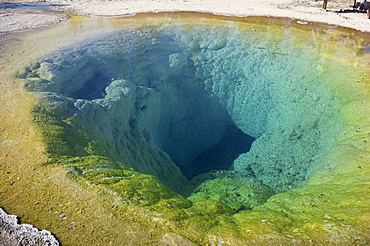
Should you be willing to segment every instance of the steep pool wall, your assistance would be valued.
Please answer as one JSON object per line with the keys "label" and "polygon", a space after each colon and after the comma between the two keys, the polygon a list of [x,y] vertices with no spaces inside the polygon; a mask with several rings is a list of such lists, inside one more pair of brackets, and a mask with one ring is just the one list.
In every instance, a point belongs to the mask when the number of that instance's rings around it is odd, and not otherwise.
{"label": "steep pool wall", "polygon": [[241,31],[231,24],[226,28],[207,26],[192,27],[175,25],[160,30],[142,29],[127,30],[105,35],[55,52],[30,68],[22,77],[26,78],[26,87],[33,91],[45,91],[39,94],[51,104],[47,107],[60,119],[79,129],[105,147],[111,157],[115,157],[138,171],[159,177],[164,183],[173,187],[185,181],[171,160],[180,167],[186,166],[200,153],[220,141],[227,125],[235,125],[245,133],[257,139],[249,152],[241,155],[235,160],[233,168],[241,177],[255,176],[278,192],[303,185],[311,174],[323,163],[326,155],[335,142],[338,133],[343,124],[339,110],[340,102],[326,85],[333,77],[318,61],[319,57],[311,57],[291,43],[289,32],[272,44],[257,31]]}
{"label": "steep pool wall", "polygon": [[[2,84],[24,85],[37,99],[17,99],[32,106],[32,115],[25,119],[36,133],[35,146],[47,157],[39,157],[37,162],[27,159],[28,180],[21,164],[4,153],[4,194],[21,190],[27,194],[21,201],[24,206],[16,205],[17,196],[3,199],[1,204],[12,213],[19,213],[28,222],[51,231],[64,243],[69,244],[73,237],[69,234],[84,235],[82,240],[77,240],[79,245],[115,243],[121,242],[136,243],[160,242],[164,245],[198,245],[219,244],[234,245],[257,244],[343,244],[366,243],[369,223],[368,208],[367,121],[368,100],[366,82],[368,78],[366,40],[342,29],[330,30],[322,26],[304,27],[291,20],[279,22],[261,18],[257,24],[251,19],[208,18],[183,14],[164,15],[138,17],[138,23],[129,18],[122,20],[111,20],[101,29],[86,32],[90,35],[41,56]],[[203,174],[188,181],[180,170],[190,168],[195,158],[220,142],[229,126],[237,127],[255,140],[250,148],[236,158],[229,170]],[[4,151],[10,151],[7,146],[16,146],[3,134]],[[92,27],[94,20],[85,20],[77,25]],[[27,215],[27,210],[37,210],[42,216]],[[19,89],[24,98],[33,97]],[[11,130],[12,124],[2,124]],[[11,177],[20,178],[14,183]],[[13,114],[3,118],[17,117]]]}

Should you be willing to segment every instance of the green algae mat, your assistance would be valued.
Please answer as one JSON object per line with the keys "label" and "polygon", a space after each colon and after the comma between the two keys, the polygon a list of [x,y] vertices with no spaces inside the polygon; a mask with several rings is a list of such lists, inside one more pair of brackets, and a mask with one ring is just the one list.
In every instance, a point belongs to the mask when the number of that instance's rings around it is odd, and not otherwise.
{"label": "green algae mat", "polygon": [[366,245],[370,243],[370,170],[368,148],[370,130],[369,125],[370,35],[349,29],[288,19],[224,17],[191,13],[162,13],[110,19],[73,17],[57,26],[28,33],[7,35],[0,38],[1,47],[0,176],[0,206],[9,213],[18,215],[21,221],[52,232],[63,245]]}

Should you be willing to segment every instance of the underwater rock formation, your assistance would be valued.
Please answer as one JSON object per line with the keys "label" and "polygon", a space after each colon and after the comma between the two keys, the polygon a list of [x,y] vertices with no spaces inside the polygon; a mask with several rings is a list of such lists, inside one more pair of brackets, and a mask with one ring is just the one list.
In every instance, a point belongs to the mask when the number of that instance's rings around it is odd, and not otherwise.
{"label": "underwater rock formation", "polygon": [[[268,198],[275,194],[271,188],[263,184],[260,180],[252,178],[236,178],[233,174],[222,171],[218,171],[212,175],[213,177],[208,178],[198,186],[188,198],[190,201],[200,201],[210,199],[220,201],[237,211],[242,210],[250,210],[253,208],[266,202]],[[197,177],[201,178],[202,176]]]}
{"label": "underwater rock formation", "polygon": [[31,225],[27,224],[18,224],[17,216],[6,214],[3,209],[0,208],[0,245],[5,246],[59,246],[60,244],[56,239],[49,231],[45,230],[40,231],[36,228]]}
{"label": "underwater rock formation", "polygon": [[[257,178],[277,192],[286,191],[304,184],[310,175],[322,164],[327,153],[333,145],[343,122],[339,113],[339,102],[325,85],[324,71],[308,60],[293,48],[284,48],[287,44],[282,41],[280,48],[261,45],[267,40],[258,40],[253,33],[243,33],[232,27],[225,29],[195,27],[191,30],[171,26],[160,30],[140,29],[125,30],[89,40],[55,52],[28,69],[21,77],[26,78],[28,90],[36,91],[47,103],[47,108],[57,117],[85,134],[103,147],[111,158],[121,161],[140,172],[157,176],[167,185],[174,189],[185,184],[186,180],[178,168],[187,169],[196,156],[215,145],[220,141],[228,125],[235,125],[246,134],[256,139],[249,152],[241,155],[235,161],[232,167],[237,178]],[[89,146],[80,146],[81,151],[90,151]]]}

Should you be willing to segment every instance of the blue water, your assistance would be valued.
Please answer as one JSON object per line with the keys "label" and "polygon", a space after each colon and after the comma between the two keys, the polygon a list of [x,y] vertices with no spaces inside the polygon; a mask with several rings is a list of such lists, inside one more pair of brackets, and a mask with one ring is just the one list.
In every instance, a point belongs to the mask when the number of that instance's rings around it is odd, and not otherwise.
{"label": "blue water", "polygon": [[21,4],[0,4],[0,9],[23,9],[35,10],[48,11],[52,11],[51,7],[55,5],[34,4],[28,4],[30,5]]}

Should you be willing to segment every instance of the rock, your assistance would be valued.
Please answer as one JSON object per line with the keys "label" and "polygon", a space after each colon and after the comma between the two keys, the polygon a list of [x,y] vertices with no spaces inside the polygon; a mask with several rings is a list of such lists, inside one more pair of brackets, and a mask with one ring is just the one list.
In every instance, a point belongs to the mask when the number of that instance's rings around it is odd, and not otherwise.
{"label": "rock", "polygon": [[56,246],[60,245],[56,239],[49,231],[45,230],[40,231],[36,228],[31,225],[27,224],[18,224],[17,217],[14,215],[9,215],[5,213],[3,209],[0,208],[0,245],[5,246]]}

